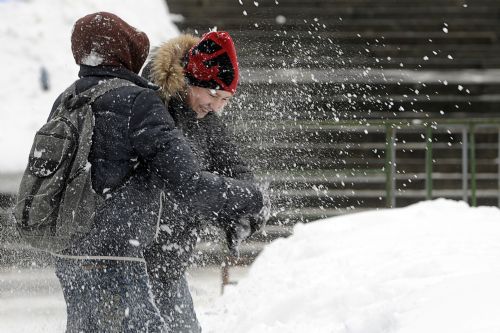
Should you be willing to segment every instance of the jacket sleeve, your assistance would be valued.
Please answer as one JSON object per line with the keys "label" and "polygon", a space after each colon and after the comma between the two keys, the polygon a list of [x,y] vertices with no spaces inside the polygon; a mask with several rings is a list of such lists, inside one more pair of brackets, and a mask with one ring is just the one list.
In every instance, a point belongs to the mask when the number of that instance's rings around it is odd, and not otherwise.
{"label": "jacket sleeve", "polygon": [[212,169],[227,177],[255,182],[254,174],[242,157],[236,145],[232,139],[227,128],[218,116],[212,114],[211,116],[209,127],[210,132],[208,136],[210,153],[213,165]]}
{"label": "jacket sleeve", "polygon": [[164,182],[167,189],[172,193],[182,202],[187,204],[199,213],[209,217],[217,216],[221,210],[237,214],[243,214],[246,209],[256,210],[261,208],[251,207],[262,195],[259,190],[253,184],[215,175],[202,170],[188,144],[179,130],[175,129],[174,122],[157,93],[152,90],[145,90],[136,97],[133,106],[129,129],[130,140],[134,149],[150,170],[155,171]]}

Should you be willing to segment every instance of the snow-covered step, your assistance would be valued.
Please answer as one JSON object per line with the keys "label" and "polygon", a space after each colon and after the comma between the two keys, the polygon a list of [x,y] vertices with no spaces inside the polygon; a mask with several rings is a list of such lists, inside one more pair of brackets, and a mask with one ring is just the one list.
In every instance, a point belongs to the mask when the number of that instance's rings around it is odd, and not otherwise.
{"label": "snow-covered step", "polygon": [[[174,6],[171,0],[170,10],[175,14],[179,14],[195,18],[198,17],[214,16],[220,19],[227,17],[241,17],[243,20],[255,18],[274,18],[278,14],[288,17],[299,18],[329,17],[356,18],[360,19],[389,18],[397,17],[402,18],[414,18],[418,17],[425,18],[458,18],[468,15],[475,17],[494,18],[496,13],[491,11],[491,7],[484,5],[478,5],[465,8],[462,6],[456,5],[428,4],[424,6],[420,5],[417,0],[413,3],[404,3],[381,6],[366,5],[360,4],[353,6],[338,6],[332,5],[316,6],[312,5],[304,6],[287,6],[286,3],[277,5],[270,7],[262,7],[253,5],[247,6],[240,6],[236,1],[229,4],[225,4],[218,2],[213,2],[206,6],[192,5],[184,2],[182,6]],[[246,10],[246,15],[242,12]]]}
{"label": "snow-covered step", "polygon": [[[316,31],[316,28],[321,29],[329,29],[333,31],[363,31],[368,29],[382,33],[389,31],[408,30],[435,32],[438,27],[442,26],[444,17],[406,18],[393,17],[387,18],[376,17],[372,18],[340,17],[336,16],[328,17],[323,17],[317,21],[308,18],[292,16],[288,17],[280,14],[275,16],[259,17],[249,16],[243,17],[235,16],[227,17],[220,21],[221,24],[219,28],[231,31],[245,29],[257,29],[272,32],[286,31],[290,32],[299,31]],[[456,31],[472,31],[485,30],[496,31],[498,23],[494,18],[472,17],[468,20],[462,17],[452,18],[447,18],[446,23]],[[214,24],[213,19],[205,17],[185,18],[176,23],[181,30],[186,29],[204,31],[206,27]],[[258,27],[254,26],[257,22]]]}

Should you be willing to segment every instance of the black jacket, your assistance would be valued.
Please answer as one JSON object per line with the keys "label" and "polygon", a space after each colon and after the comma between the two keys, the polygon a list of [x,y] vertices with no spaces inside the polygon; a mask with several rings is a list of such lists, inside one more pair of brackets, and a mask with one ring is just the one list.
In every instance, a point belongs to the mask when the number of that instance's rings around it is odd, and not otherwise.
{"label": "black jacket", "polygon": [[[219,214],[244,214],[247,209],[259,211],[260,207],[248,207],[248,203],[259,202],[261,194],[252,184],[226,178],[203,171],[192,152],[181,131],[175,128],[175,123],[150,83],[134,73],[122,68],[100,66],[96,67],[82,66],[76,84],[77,93],[90,88],[100,81],[117,77],[131,81],[138,86],[118,88],[97,99],[93,105],[95,124],[92,146],[89,161],[92,165],[93,188],[106,198],[103,208],[97,213],[94,230],[84,239],[77,242],[68,252],[72,254],[93,255],[125,255],[140,256],[143,248],[151,242],[156,231],[159,209],[159,197],[162,190],[166,190],[172,197],[182,200],[187,207],[200,214],[210,217]],[[59,97],[54,104],[53,112],[59,103]]]}
{"label": "black jacket", "polygon": [[[248,181],[255,182],[253,173],[241,157],[236,146],[232,140],[225,125],[217,114],[209,114],[202,119],[197,119],[195,112],[191,109],[180,98],[172,98],[168,104],[168,110],[175,122],[177,128],[183,133],[199,163],[205,170],[225,176]],[[165,283],[169,281],[179,279],[191,264],[193,252],[199,237],[207,225],[219,225],[228,222],[198,216],[186,209],[184,203],[167,198],[164,205],[161,221],[161,230],[156,241],[145,253],[150,278],[159,279]]]}
{"label": "black jacket", "polygon": [[244,180],[255,181],[253,173],[241,156],[237,147],[234,143],[230,134],[226,126],[218,115],[211,113],[207,115],[202,119],[197,119],[195,112],[191,109],[179,98],[172,98],[168,104],[168,110],[175,122],[176,127],[181,131],[188,141],[193,152],[198,161],[204,170],[222,175],[228,177]]}

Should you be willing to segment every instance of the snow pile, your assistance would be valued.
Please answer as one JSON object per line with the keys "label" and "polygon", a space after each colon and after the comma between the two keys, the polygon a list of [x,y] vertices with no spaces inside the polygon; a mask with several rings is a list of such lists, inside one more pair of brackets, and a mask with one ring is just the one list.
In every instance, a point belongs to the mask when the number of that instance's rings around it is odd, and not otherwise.
{"label": "snow pile", "polygon": [[227,292],[209,312],[200,311],[201,319],[207,332],[338,332],[419,332],[500,332],[500,210],[492,207],[469,208],[465,203],[441,199],[430,202],[424,202],[405,208],[362,213],[334,218],[296,227],[294,235],[287,239],[279,239],[267,247],[251,268],[248,277]]}
{"label": "snow pile", "polygon": [[[74,63],[70,47],[70,37],[73,24],[80,17],[98,11],[107,11],[116,14],[132,25],[148,34],[152,47],[179,33],[172,23],[164,0],[146,0],[142,1],[132,0],[87,0],[83,1],[65,0],[2,0],[0,4],[0,34],[2,74],[0,78],[0,98],[1,102],[0,119],[0,173],[24,171],[29,151],[35,131],[45,122],[53,102],[59,93],[77,78],[78,68]],[[46,92],[42,90],[40,80],[42,66],[48,71],[51,89]]]}

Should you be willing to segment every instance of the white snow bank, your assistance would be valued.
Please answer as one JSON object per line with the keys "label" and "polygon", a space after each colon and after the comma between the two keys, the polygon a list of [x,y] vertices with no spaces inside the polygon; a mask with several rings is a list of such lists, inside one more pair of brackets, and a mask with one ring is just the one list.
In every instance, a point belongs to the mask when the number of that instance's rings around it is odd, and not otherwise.
{"label": "white snow bank", "polygon": [[[0,55],[1,72],[0,79],[0,173],[24,171],[29,151],[35,131],[45,122],[53,102],[59,93],[77,78],[78,67],[74,63],[70,47],[70,38],[72,26],[77,19],[87,14],[99,11],[107,11],[116,14],[132,25],[148,34],[152,47],[179,33],[172,23],[164,0],[87,0],[83,1],[65,0],[1,0],[0,5],[0,44],[2,48]],[[40,81],[41,67],[46,66],[50,78],[51,90],[47,92],[42,91]]]}
{"label": "white snow bank", "polygon": [[248,277],[227,292],[209,312],[201,312],[200,316],[207,332],[316,332],[361,332],[365,333],[376,332],[455,332],[500,332],[500,209],[490,207],[471,208],[465,203],[441,199],[430,202],[424,202],[405,208],[362,213],[333,218],[304,225],[298,225],[290,238],[277,240],[265,249],[251,268]]}

